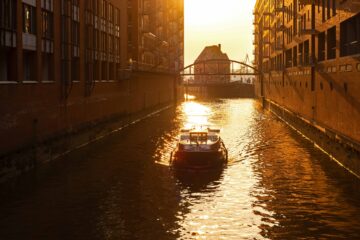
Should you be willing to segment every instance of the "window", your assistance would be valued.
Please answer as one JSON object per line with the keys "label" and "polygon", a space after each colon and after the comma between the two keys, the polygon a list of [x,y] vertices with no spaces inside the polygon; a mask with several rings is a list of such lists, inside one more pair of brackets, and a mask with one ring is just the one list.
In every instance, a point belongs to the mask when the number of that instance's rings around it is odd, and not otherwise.
{"label": "window", "polygon": [[304,42],[304,63],[305,65],[309,65],[310,61],[309,63],[310,58],[309,51],[309,40],[308,40]]}
{"label": "window", "polygon": [[115,30],[115,34],[118,38],[120,35],[120,10],[116,8],[115,7],[114,16]]}
{"label": "window", "polygon": [[43,10],[42,13],[42,26],[43,38],[49,39],[53,39],[53,13],[48,11]]}
{"label": "window", "polygon": [[71,77],[72,81],[76,82],[79,81],[80,81],[80,58],[77,57],[73,57],[71,61]]}
{"label": "window", "polygon": [[115,55],[120,55],[120,48],[119,47],[120,43],[120,39],[115,37],[114,44],[114,51]]}
{"label": "window", "polygon": [[325,6],[325,0],[321,0],[322,2],[322,21],[325,22],[325,13],[326,9]]}
{"label": "window", "polygon": [[102,75],[101,78],[102,81],[108,81],[108,62],[104,61],[102,61],[101,72]]}
{"label": "window", "polygon": [[327,19],[330,19],[331,17],[331,13],[332,5],[331,7],[332,3],[331,5],[331,0],[327,0]]}
{"label": "window", "polygon": [[0,27],[1,29],[12,30],[16,30],[16,1],[12,0],[1,0],[0,3]]}
{"label": "window", "polygon": [[327,31],[327,59],[332,59],[336,58],[336,26],[335,26],[331,28]]}
{"label": "window", "polygon": [[43,0],[41,1],[42,5],[42,8],[49,10],[52,10],[53,8],[53,0]]}
{"label": "window", "polygon": [[54,81],[54,63],[53,54],[47,53],[43,53],[42,56],[42,81]]}
{"label": "window", "polygon": [[318,61],[320,62],[325,60],[325,32],[323,32],[318,35]]}
{"label": "window", "polygon": [[77,47],[80,43],[80,38],[79,34],[80,36],[79,23],[76,21],[72,21],[72,44],[77,45]]}
{"label": "window", "polygon": [[112,4],[109,4],[108,7],[108,19],[112,24],[114,21],[114,8]]}
{"label": "window", "polygon": [[109,63],[109,80],[115,80],[115,63]]}
{"label": "window", "polygon": [[292,67],[292,49],[288,49],[285,53],[286,61],[286,68]]}
{"label": "window", "polygon": [[106,19],[107,15],[107,4],[105,0],[102,0],[102,18]]}
{"label": "window", "polygon": [[296,45],[293,49],[293,66],[296,67],[297,65],[297,47]]}
{"label": "window", "polygon": [[346,20],[340,24],[340,55],[343,56],[348,56],[358,54],[360,53],[360,13],[358,13],[358,14]]}
{"label": "window", "polygon": [[16,64],[13,63],[16,63],[16,49],[14,48],[3,48],[5,49],[1,50],[0,59],[0,81],[16,81]]}
{"label": "window", "polygon": [[36,8],[32,6],[25,4],[23,4],[23,31],[26,33],[32,34],[36,34]]}
{"label": "window", "polygon": [[24,70],[23,73],[24,81],[36,81],[36,73],[37,65],[36,56],[36,52],[34,51],[28,51],[24,50],[23,53],[23,66]]}
{"label": "window", "polygon": [[95,50],[100,50],[100,46],[99,31],[96,29],[94,29],[94,46]]}
{"label": "window", "polygon": [[102,52],[106,52],[107,50],[107,34],[105,32],[101,32],[101,46],[102,44],[101,49]]}
{"label": "window", "polygon": [[298,52],[299,60],[299,64],[302,65],[303,65],[304,61],[303,63],[303,43],[302,43],[300,44],[299,45],[299,54]]}
{"label": "window", "polygon": [[62,16],[61,15],[62,22],[61,28],[62,36],[62,73],[65,83],[71,79],[71,81],[80,81],[79,66],[79,53],[80,36],[79,21],[79,0],[61,0]]}
{"label": "window", "polygon": [[113,40],[113,36],[109,35],[108,38],[108,50],[112,55],[114,52],[113,45],[114,47]]}

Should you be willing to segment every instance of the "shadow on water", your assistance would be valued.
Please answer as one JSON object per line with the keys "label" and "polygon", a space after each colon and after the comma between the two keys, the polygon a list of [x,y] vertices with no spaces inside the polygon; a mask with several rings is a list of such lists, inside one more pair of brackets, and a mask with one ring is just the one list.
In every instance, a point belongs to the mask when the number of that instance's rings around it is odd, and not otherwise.
{"label": "shadow on water", "polygon": [[224,172],[224,168],[214,168],[216,169],[198,170],[175,169],[173,169],[173,171],[174,175],[178,181],[178,182],[182,188],[185,188],[192,192],[198,192],[207,191],[210,185],[211,185],[213,189],[215,185],[215,187],[219,185],[220,185],[223,172]]}

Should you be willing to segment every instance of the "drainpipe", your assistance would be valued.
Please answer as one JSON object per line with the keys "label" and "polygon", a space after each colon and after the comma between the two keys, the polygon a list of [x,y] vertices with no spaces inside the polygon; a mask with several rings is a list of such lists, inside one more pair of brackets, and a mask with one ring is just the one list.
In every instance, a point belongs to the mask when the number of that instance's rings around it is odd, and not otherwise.
{"label": "drainpipe", "polygon": [[316,1],[312,0],[311,11],[311,64],[311,89],[313,96],[312,112],[313,116],[312,117],[315,122],[316,114],[316,95],[315,91],[316,87],[315,70],[315,26],[316,28],[315,21],[315,2]]}

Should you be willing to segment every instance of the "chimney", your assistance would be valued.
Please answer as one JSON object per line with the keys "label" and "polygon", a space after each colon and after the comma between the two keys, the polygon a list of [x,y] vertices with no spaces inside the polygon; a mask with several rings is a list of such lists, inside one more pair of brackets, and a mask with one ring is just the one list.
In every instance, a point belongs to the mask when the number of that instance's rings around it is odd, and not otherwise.
{"label": "chimney", "polygon": [[218,48],[220,49],[221,52],[221,44],[218,44]]}

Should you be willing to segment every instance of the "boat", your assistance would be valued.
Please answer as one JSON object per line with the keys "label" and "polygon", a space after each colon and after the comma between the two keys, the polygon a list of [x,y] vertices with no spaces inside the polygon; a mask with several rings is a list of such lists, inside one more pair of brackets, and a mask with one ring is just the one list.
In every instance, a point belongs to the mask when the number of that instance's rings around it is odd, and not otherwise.
{"label": "boat", "polygon": [[207,127],[201,127],[199,128],[181,129],[179,139],[175,150],[171,154],[170,162],[173,167],[177,169],[205,169],[221,167],[227,162],[228,158],[228,152],[223,141],[220,136],[220,129]]}

